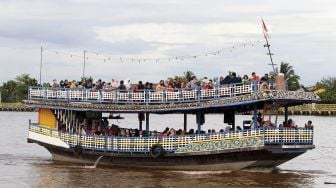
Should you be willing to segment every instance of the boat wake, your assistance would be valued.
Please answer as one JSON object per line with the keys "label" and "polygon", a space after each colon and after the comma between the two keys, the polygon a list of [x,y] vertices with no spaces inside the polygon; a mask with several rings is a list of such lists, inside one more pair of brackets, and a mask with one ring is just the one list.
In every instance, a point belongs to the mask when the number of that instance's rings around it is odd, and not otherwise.
{"label": "boat wake", "polygon": [[102,156],[100,156],[95,162],[93,165],[86,165],[86,163],[83,167],[83,165],[78,163],[78,165],[70,165],[73,163],[63,162],[57,161],[50,164],[49,165],[53,166],[55,168],[63,168],[80,169],[95,169],[99,163],[102,157],[103,159],[103,156]]}
{"label": "boat wake", "polygon": [[255,168],[257,167],[253,168],[245,169],[241,170],[241,171],[253,173],[270,173],[275,172],[280,170],[278,169],[273,167],[271,168]]}
{"label": "boat wake", "polygon": [[211,175],[224,174],[231,173],[233,172],[228,170],[224,171],[225,170],[221,171],[171,171],[175,173],[180,173],[188,175]]}
{"label": "boat wake", "polygon": [[85,165],[84,168],[92,169],[96,168],[100,160],[103,156],[101,156],[95,161],[94,165],[88,165],[90,166]]}
{"label": "boat wake", "polygon": [[276,172],[284,174],[288,173],[291,174],[306,175],[319,175],[328,174],[328,172],[321,170],[282,170],[280,169],[276,171]]}

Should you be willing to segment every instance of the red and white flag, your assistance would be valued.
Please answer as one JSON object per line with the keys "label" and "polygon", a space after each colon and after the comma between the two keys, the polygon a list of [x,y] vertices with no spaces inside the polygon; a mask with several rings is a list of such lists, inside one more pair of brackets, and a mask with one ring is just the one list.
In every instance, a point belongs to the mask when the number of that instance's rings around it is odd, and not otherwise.
{"label": "red and white flag", "polygon": [[269,38],[268,30],[265,23],[263,19],[262,20],[262,25],[263,33],[265,38]]}

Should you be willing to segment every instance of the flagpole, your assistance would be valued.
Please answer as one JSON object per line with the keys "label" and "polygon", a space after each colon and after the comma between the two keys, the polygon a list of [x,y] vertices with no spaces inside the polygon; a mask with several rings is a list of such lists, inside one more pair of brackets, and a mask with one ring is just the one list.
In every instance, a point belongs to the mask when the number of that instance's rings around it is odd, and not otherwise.
{"label": "flagpole", "polygon": [[268,51],[267,55],[269,55],[271,62],[271,63],[273,70],[274,74],[275,73],[275,69],[274,65],[277,65],[273,63],[272,55],[273,55],[275,54],[271,53],[270,49],[270,45],[266,36],[264,35],[266,41],[266,45],[263,46],[266,47],[267,47]]}
{"label": "flagpole", "polygon": [[263,32],[265,40],[266,40],[266,45],[265,43],[264,47],[267,47],[268,51],[267,55],[269,55],[271,62],[270,66],[271,64],[272,66],[274,74],[275,73],[275,69],[274,65],[277,65],[275,64],[274,64],[272,56],[273,55],[275,54],[271,53],[270,46],[267,36],[267,29],[265,24],[263,20],[262,18],[262,20]]}
{"label": "flagpole", "polygon": [[85,62],[86,56],[86,51],[85,49],[83,53],[84,54],[83,58],[84,56],[83,61],[83,68],[82,81],[84,81],[85,77],[85,68],[86,60]]}

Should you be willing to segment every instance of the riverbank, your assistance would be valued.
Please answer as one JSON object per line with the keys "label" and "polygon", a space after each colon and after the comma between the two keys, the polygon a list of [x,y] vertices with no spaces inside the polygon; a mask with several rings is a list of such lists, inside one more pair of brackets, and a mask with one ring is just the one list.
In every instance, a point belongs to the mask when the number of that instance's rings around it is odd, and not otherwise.
{"label": "riverbank", "polygon": [[[308,104],[290,107],[289,106],[288,111],[289,115],[308,115],[327,116],[336,116],[336,104],[316,104],[312,103],[314,104]],[[279,110],[280,114],[284,114],[284,108],[283,108]]]}
{"label": "riverbank", "polygon": [[[304,104],[306,105],[293,106],[288,108],[288,114],[291,115],[302,115],[321,116],[336,116],[336,104]],[[285,113],[285,109],[280,107],[277,113],[279,115],[284,115]],[[253,113],[253,111],[250,112],[242,114],[243,115],[252,115]],[[268,115],[271,112],[268,110],[267,109],[264,113]],[[275,110],[274,112],[273,110],[272,114],[276,114]]]}
{"label": "riverbank", "polygon": [[26,106],[24,104],[20,103],[1,103],[0,106],[0,111],[10,111],[21,112],[34,111],[34,109]]}

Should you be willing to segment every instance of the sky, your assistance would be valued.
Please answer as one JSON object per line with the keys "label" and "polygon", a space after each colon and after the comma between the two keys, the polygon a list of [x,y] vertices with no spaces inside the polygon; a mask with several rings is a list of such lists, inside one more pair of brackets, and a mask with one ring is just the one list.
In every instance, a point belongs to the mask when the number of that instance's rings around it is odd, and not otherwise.
{"label": "sky", "polygon": [[50,82],[54,79],[61,80],[79,80],[84,75],[109,82],[113,78],[120,80],[130,78],[134,83],[140,80],[154,82],[191,71],[201,78],[206,77],[226,76],[230,70],[242,76],[254,72],[261,76],[265,73],[272,71],[264,39],[261,24],[262,17],[269,31],[271,48],[274,62],[279,66],[281,62],[288,62],[301,78],[300,82],[306,86],[311,86],[323,78],[335,76],[336,64],[336,0],[284,0],[280,1],[260,0],[211,0],[207,1],[197,0],[126,0],[120,1],[104,0],[0,0],[0,84],[24,73],[43,82]]}

